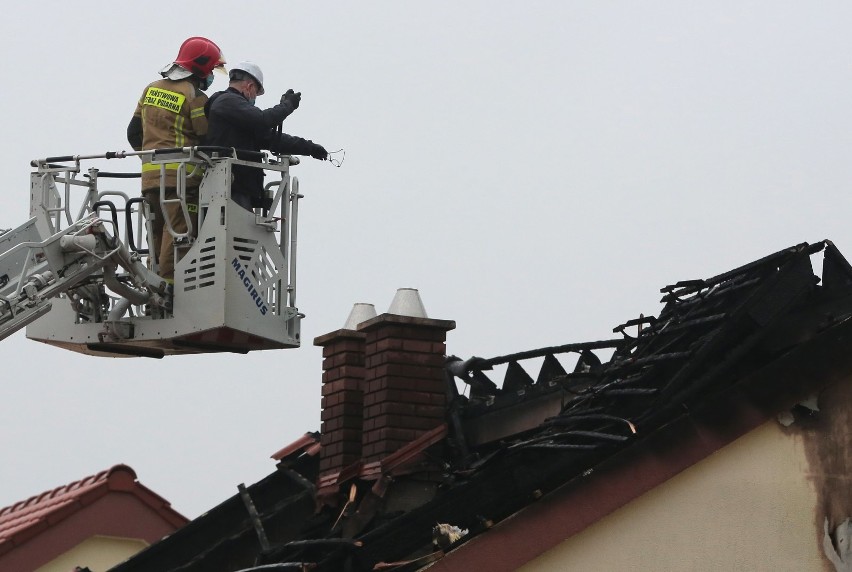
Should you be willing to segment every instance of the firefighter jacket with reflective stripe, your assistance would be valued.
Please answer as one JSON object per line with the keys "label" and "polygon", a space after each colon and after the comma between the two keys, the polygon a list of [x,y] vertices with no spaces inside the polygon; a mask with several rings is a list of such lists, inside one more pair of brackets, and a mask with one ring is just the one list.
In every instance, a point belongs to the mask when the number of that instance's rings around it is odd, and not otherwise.
{"label": "firefighter jacket with reflective stripe", "polygon": [[[208,124],[203,108],[209,98],[188,80],[179,80],[161,79],[152,83],[145,88],[135,110],[128,132],[128,139],[135,150],[148,150],[162,148],[173,148],[199,145],[207,132]],[[145,156],[142,167],[142,191],[160,188],[160,165],[149,163]],[[188,164],[187,187],[197,187],[203,172],[201,168],[194,169]],[[176,187],[177,164],[167,164],[165,183],[167,187]],[[132,127],[141,121],[141,139],[132,133]]]}

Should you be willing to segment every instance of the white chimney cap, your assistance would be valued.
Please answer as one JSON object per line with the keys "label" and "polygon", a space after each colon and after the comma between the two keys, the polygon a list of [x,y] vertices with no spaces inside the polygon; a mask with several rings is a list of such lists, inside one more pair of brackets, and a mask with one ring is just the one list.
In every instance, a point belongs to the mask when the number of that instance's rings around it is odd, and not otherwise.
{"label": "white chimney cap", "polygon": [[411,288],[402,288],[398,289],[388,310],[389,314],[421,318],[428,318],[426,311],[417,289]]}
{"label": "white chimney cap", "polygon": [[376,316],[377,314],[374,305],[369,303],[355,303],[342,329],[352,330],[356,330],[359,324]]}

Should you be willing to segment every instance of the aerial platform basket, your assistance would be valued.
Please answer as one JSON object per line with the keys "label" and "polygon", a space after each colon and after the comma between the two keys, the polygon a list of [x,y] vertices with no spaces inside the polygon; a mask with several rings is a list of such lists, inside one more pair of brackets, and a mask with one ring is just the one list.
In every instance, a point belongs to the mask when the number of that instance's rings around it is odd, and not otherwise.
{"label": "aerial platform basket", "polygon": [[[111,153],[103,155],[54,157],[32,162],[30,222],[13,231],[27,247],[5,255],[0,233],[0,272],[18,273],[22,285],[38,270],[45,270],[57,290],[50,309],[27,326],[27,338],[90,355],[161,357],[165,355],[292,348],[300,346],[300,322],[303,316],[296,307],[296,257],[299,190],[298,180],[288,172],[299,160],[288,156],[271,161],[263,154],[249,155],[226,149],[200,147],[132,153]],[[143,248],[152,221],[147,203],[140,198],[138,179],[138,158],[127,159],[136,173],[108,173],[92,166],[81,179],[81,162],[92,160],[119,159],[147,153],[164,175],[167,166],[178,171],[177,200],[187,221],[191,221],[185,195],[187,174],[205,169],[200,185],[198,235],[176,233],[167,222],[164,231],[175,236],[176,259],[173,288],[157,275],[156,255]],[[230,198],[233,165],[266,170],[266,207],[247,211]],[[66,234],[81,242],[85,224],[97,238],[97,246],[69,247],[69,237],[59,249],[57,237]],[[65,288],[57,286],[70,269],[88,275]],[[15,292],[0,290],[0,301],[22,298],[27,289],[19,285]],[[163,192],[159,193],[162,207],[168,200]],[[36,306],[37,292],[29,306]],[[30,264],[20,262],[24,255]]]}

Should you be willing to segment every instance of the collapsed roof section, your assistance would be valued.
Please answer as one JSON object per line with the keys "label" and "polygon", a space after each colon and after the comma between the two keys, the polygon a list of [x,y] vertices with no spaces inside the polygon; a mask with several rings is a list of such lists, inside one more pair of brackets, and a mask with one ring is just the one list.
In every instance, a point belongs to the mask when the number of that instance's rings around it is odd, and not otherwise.
{"label": "collapsed roof section", "polygon": [[[471,398],[463,413],[468,420],[490,417],[492,411],[529,401],[528,393],[568,392],[568,401],[533,434],[510,445],[514,448],[572,450],[596,450],[627,442],[667,421],[675,410],[687,407],[706,396],[706,390],[719,390],[790,347],[847,318],[852,308],[848,299],[852,282],[852,268],[833,244],[827,241],[812,245],[801,244],[712,278],[679,282],[661,289],[664,306],[658,317],[639,317],[613,329],[623,335],[622,339],[561,346],[483,360],[475,359],[450,365],[450,370],[471,386]],[[574,371],[567,373],[555,356],[568,352],[579,352],[580,356]],[[497,364],[508,364],[500,389],[485,373]],[[815,277],[810,256],[824,250],[823,279]],[[535,380],[520,364],[533,358],[544,358]],[[592,350],[615,348],[612,357],[603,365]],[[487,425],[481,419],[473,424]]]}
{"label": "collapsed roof section", "polygon": [[[662,289],[664,306],[659,315],[633,319],[613,329],[621,338],[551,347],[492,358],[447,358],[444,370],[446,401],[441,420],[377,462],[359,460],[331,473],[320,465],[319,458],[331,448],[323,440],[323,452],[316,449],[323,436],[311,433],[277,453],[278,471],[206,513],[167,539],[152,546],[113,570],[235,570],[276,563],[276,569],[351,570],[418,570],[442,558],[442,569],[452,569],[453,558],[472,538],[488,538],[490,527],[567,487],[593,494],[590,474],[624,472],[667,447],[676,453],[666,457],[668,466],[641,484],[646,490],[742,434],[762,417],[746,420],[746,409],[771,415],[852,369],[852,268],[830,241],[797,245],[713,278],[680,282]],[[614,509],[612,499],[586,499],[586,508],[561,517],[578,521],[566,529],[577,530]],[[678,437],[690,423],[715,427],[723,436],[710,445]],[[367,361],[366,376],[352,359],[346,367],[370,381],[375,356]],[[822,278],[815,277],[811,257],[823,251]],[[817,359],[823,365],[800,376],[800,364]],[[618,496],[621,503],[642,492],[637,487]],[[355,333],[349,332],[346,344],[356,354]],[[494,382],[496,370],[506,368],[501,384]],[[433,395],[419,392],[410,394],[419,399]]]}

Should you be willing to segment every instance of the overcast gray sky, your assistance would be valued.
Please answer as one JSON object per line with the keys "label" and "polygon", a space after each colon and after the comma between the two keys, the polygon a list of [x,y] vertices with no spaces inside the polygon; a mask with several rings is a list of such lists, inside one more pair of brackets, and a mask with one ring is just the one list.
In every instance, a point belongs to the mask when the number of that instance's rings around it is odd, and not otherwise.
{"label": "overcast gray sky", "polygon": [[[830,238],[852,258],[852,68],[852,3],[837,1],[527,1],[209,2],[171,5],[159,14],[153,5],[86,1],[7,4],[0,24],[3,88],[0,92],[0,160],[4,184],[0,229],[26,221],[31,158],[128,149],[124,130],[141,91],[189,35],[205,35],[218,43],[231,63],[249,58],[263,67],[267,92],[257,103],[268,108],[288,87],[303,92],[301,108],[284,122],[286,131],[347,152],[342,169],[308,159],[293,171],[302,183],[299,247],[299,307],[306,315],[301,349],[250,354],[114,360],[83,356],[28,341],[22,332],[0,343],[0,507],[122,462],[133,466],[142,482],[192,518],[275,469],[270,454],[320,424],[321,355],[312,338],[341,327],[354,302],[370,302],[384,312],[398,287],[417,287],[431,317],[458,322],[448,337],[449,353],[487,357],[544,346],[612,337],[611,328],[630,318],[659,311],[659,287],[679,280],[711,276],[793,244]],[[220,76],[209,93],[226,87]]]}

